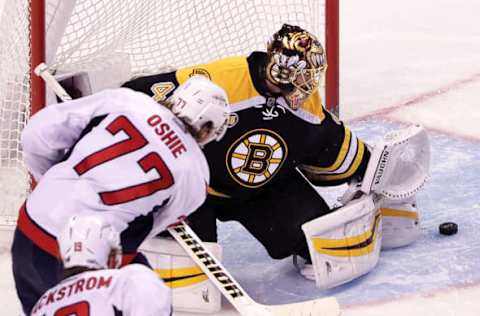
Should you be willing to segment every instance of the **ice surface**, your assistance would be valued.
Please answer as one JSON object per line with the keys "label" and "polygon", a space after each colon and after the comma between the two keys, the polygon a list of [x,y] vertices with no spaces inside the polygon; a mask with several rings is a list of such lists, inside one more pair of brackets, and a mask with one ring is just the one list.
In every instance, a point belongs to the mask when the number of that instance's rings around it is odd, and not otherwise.
{"label": "ice surface", "polygon": [[[326,295],[337,296],[346,316],[385,315],[480,315],[480,235],[478,231],[480,219],[480,93],[480,23],[478,19],[480,0],[407,0],[399,1],[365,0],[360,1],[341,1],[341,116],[349,122],[356,133],[370,142],[380,138],[384,133],[408,123],[421,123],[429,129],[432,145],[432,179],[418,197],[422,220],[422,234],[420,240],[409,247],[383,252],[378,265],[370,274],[335,290],[323,292],[298,276],[289,259],[278,261],[270,259],[263,248],[236,223],[225,223],[220,226],[220,235],[224,250],[225,265],[256,300],[265,303],[291,302]],[[7,241],[0,250],[0,279],[2,315],[15,315],[18,309],[12,282],[8,252],[9,246]],[[449,237],[438,235],[438,224],[453,220],[459,224],[459,234]]]}

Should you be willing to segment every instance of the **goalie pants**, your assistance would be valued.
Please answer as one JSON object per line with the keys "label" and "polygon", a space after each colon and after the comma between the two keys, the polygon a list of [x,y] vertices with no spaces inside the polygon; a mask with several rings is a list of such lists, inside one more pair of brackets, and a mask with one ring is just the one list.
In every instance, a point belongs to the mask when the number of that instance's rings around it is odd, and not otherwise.
{"label": "goalie pants", "polygon": [[301,175],[296,172],[288,181],[269,185],[267,188],[256,189],[255,196],[249,199],[225,198],[209,195],[205,203],[196,211],[189,216],[190,225],[203,241],[217,242],[217,234],[216,219],[223,221],[238,221],[265,247],[271,257],[275,259],[281,259],[296,254],[308,260],[310,259],[307,243],[301,225],[313,219],[329,213],[330,209],[324,200]]}

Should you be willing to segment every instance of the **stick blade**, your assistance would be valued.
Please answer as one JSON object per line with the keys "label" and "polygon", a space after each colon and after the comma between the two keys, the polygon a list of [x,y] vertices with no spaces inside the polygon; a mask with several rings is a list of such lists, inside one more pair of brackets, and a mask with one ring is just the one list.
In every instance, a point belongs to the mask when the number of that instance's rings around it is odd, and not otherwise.
{"label": "stick blade", "polygon": [[308,301],[288,304],[272,305],[264,305],[267,309],[272,315],[279,316],[336,316],[340,315],[340,308],[338,303],[335,297],[327,297]]}

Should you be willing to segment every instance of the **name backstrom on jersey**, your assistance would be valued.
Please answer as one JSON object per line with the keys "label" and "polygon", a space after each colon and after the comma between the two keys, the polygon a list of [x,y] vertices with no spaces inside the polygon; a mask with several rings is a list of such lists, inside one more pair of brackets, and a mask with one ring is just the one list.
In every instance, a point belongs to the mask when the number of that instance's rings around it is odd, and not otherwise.
{"label": "name backstrom on jersey", "polygon": [[112,276],[107,277],[99,276],[92,276],[87,278],[81,278],[64,286],[55,289],[46,293],[42,297],[33,308],[32,313],[36,312],[43,307],[53,303],[59,301],[72,295],[86,291],[92,290],[96,289],[107,288],[111,285]]}

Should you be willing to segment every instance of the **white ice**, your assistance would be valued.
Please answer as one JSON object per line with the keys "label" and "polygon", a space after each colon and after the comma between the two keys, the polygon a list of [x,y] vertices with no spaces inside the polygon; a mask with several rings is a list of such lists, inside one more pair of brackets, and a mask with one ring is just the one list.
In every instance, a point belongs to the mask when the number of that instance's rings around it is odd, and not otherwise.
{"label": "white ice", "polygon": [[[480,99],[480,0],[365,0],[361,1],[341,0],[341,118],[352,124],[352,129],[367,140],[378,138],[383,132],[410,123],[423,124],[431,133],[433,157],[432,166],[432,181],[419,196],[422,210],[422,238],[412,246],[383,253],[379,264],[373,272],[347,286],[325,293],[320,292],[307,282],[299,279],[289,260],[277,261],[270,260],[263,249],[236,224],[227,223],[220,226],[221,240],[225,248],[225,264],[255,298],[267,304],[325,295],[337,295],[345,316],[403,315],[480,315],[480,235],[477,231],[480,223],[480,111],[477,104]],[[0,249],[0,279],[2,315],[17,315],[18,306],[11,277],[8,241]],[[451,237],[440,236],[437,232],[439,223],[454,219],[459,225],[459,233]]]}

